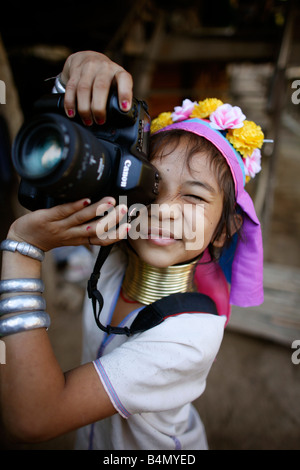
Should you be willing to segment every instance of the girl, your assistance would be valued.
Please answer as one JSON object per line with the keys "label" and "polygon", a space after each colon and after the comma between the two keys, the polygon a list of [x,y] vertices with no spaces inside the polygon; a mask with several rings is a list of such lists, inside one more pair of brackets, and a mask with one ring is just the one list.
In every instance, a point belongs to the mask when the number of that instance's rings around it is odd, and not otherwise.
{"label": "girl", "polygon": [[[202,423],[191,402],[203,393],[207,376],[220,347],[225,324],[228,320],[229,292],[219,265],[226,269],[231,285],[230,302],[242,306],[256,305],[262,302],[262,247],[260,227],[250,198],[244,189],[245,176],[253,175],[258,168],[258,157],[263,138],[260,128],[246,120],[240,109],[211,99],[196,103],[186,100],[174,112],[162,113],[152,124],[151,158],[160,173],[160,194],[147,213],[148,231],[137,237],[129,237],[133,228],[127,223],[121,223],[114,240],[105,236],[105,226],[122,220],[128,209],[108,196],[95,205],[87,199],[27,214],[14,222],[1,246],[3,251],[1,318],[0,331],[7,348],[7,365],[1,367],[1,409],[6,428],[15,438],[29,442],[42,441],[78,428],[77,448],[104,449],[207,449],[207,443]],[[44,252],[59,246],[87,244],[106,245],[126,239],[116,245],[104,265],[98,287],[104,298],[104,306],[101,315],[101,324],[129,329],[140,311],[141,319],[153,314],[162,314],[156,326],[140,330],[131,336],[110,334],[97,328],[93,317],[90,299],[85,303],[83,365],[64,374],[57,363],[47,336],[49,321],[42,298],[41,267]],[[105,120],[105,103],[112,81],[117,82],[120,106],[125,111],[130,108],[132,97],[132,81],[129,74],[101,54],[85,52],[75,54],[67,60],[58,85],[66,84],[65,105],[67,115],[72,118],[77,110],[86,126],[95,121],[101,125]],[[91,219],[109,210],[100,223]],[[199,294],[194,290],[213,296],[214,303]]]}

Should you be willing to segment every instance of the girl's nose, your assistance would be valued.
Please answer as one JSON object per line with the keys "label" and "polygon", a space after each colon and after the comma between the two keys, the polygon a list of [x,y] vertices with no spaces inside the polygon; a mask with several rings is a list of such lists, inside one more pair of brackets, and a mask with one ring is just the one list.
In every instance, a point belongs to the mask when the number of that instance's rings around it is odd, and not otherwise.
{"label": "girl's nose", "polygon": [[158,199],[160,200],[156,200],[154,204],[151,204],[150,209],[150,213],[151,217],[155,217],[159,220],[164,220],[169,219],[176,220],[182,217],[182,210],[181,205],[177,202],[171,200],[163,199],[165,200]]}

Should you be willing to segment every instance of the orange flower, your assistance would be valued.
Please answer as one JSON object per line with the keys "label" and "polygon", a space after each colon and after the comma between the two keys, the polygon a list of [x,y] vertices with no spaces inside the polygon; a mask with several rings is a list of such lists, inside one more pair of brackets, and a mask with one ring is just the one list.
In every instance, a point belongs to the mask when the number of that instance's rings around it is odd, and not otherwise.
{"label": "orange flower", "polygon": [[229,129],[226,137],[236,150],[245,158],[253,153],[254,149],[261,149],[262,145],[263,145],[264,135],[260,126],[256,125],[254,122],[245,120],[243,127],[236,129]]}
{"label": "orange flower", "polygon": [[172,113],[170,112],[164,112],[160,114],[159,114],[157,118],[153,119],[151,123],[151,133],[154,133],[163,128],[173,123],[172,118]]}
{"label": "orange flower", "polygon": [[203,119],[209,117],[217,108],[223,104],[224,103],[220,100],[215,98],[208,98],[203,101],[199,101],[195,106],[193,111],[190,117],[193,118],[199,118]]}

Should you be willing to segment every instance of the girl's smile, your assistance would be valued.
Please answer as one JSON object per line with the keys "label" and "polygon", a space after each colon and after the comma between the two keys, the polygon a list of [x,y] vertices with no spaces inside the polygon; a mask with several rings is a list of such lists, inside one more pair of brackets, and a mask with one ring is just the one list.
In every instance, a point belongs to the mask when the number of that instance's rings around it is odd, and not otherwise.
{"label": "girl's smile", "polygon": [[149,228],[148,235],[148,239],[149,243],[153,243],[153,244],[162,246],[166,246],[170,244],[176,243],[176,239],[172,233],[164,229],[150,226]]}
{"label": "girl's smile", "polygon": [[149,234],[148,242],[157,246],[169,246],[177,243],[176,239],[174,238],[169,238],[162,236],[156,236],[151,234],[150,236]]}

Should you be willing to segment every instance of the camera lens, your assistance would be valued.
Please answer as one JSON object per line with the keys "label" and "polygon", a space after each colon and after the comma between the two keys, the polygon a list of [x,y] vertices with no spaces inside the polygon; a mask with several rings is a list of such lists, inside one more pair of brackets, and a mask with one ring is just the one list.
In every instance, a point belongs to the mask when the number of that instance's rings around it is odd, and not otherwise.
{"label": "camera lens", "polygon": [[43,125],[34,132],[26,139],[20,163],[24,177],[41,178],[51,173],[59,164],[62,160],[64,145],[63,138],[60,132],[53,127],[44,128]]}

